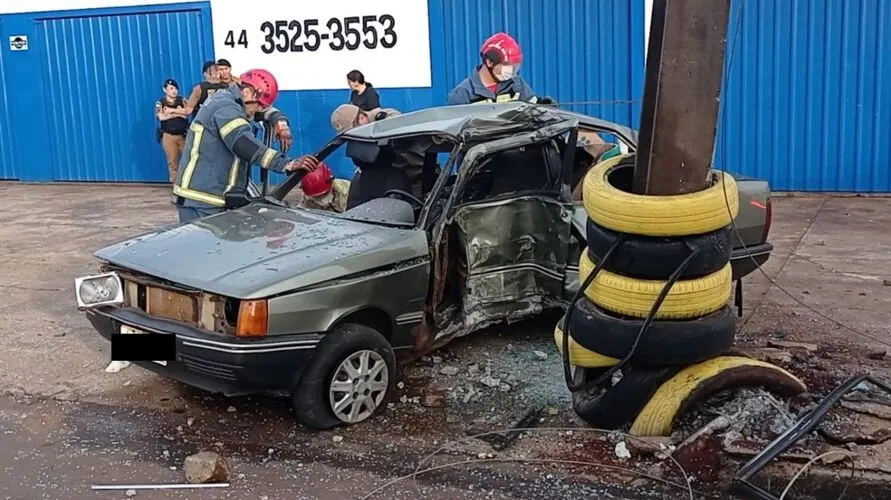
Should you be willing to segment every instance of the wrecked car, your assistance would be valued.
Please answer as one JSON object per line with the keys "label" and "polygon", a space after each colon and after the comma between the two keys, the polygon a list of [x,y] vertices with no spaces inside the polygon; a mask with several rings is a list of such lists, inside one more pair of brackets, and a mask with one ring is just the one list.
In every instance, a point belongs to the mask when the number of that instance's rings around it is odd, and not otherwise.
{"label": "wrecked car", "polygon": [[[101,335],[108,340],[124,332],[175,335],[175,355],[168,360],[134,362],[143,368],[205,390],[231,395],[266,392],[290,395],[298,422],[315,429],[362,422],[383,409],[395,383],[397,354],[408,360],[489,325],[525,319],[551,308],[565,307],[579,286],[578,262],[586,237],[584,208],[570,194],[596,159],[579,134],[612,136],[623,153],[635,151],[637,134],[627,127],[557,108],[523,103],[504,103],[429,108],[357,127],[332,139],[317,155],[322,161],[341,148],[369,176],[415,153],[415,160],[400,163],[414,169],[421,198],[404,189],[393,188],[341,213],[289,207],[288,194],[299,184],[299,173],[290,176],[277,186],[263,186],[229,196],[235,208],[207,218],[160,228],[99,250],[94,255],[102,261],[101,273],[76,280],[78,306]],[[738,177],[741,205],[732,263],[737,281],[767,259],[773,247],[766,240],[770,222],[769,187],[763,180]]]}

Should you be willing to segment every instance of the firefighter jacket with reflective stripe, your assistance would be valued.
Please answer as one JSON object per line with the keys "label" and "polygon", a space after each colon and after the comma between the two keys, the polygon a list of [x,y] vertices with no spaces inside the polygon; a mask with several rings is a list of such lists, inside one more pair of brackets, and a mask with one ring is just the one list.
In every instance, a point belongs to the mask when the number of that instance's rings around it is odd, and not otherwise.
{"label": "firefighter jacket with reflective stripe", "polygon": [[246,113],[240,90],[234,85],[227,89],[217,92],[207,100],[193,121],[186,136],[186,142],[173,189],[174,195],[182,197],[184,206],[221,207],[225,205],[225,193],[232,191],[246,191],[250,172],[250,166],[256,164],[273,171],[282,172],[291,159],[277,151],[263,145],[254,135]]}
{"label": "firefighter jacket with reflective stripe", "polygon": [[515,76],[506,81],[498,83],[495,93],[491,92],[482,81],[479,75],[479,65],[470,76],[458,84],[448,95],[447,105],[456,105],[476,103],[486,103],[514,101],[538,102],[535,94],[531,87],[520,76]]}

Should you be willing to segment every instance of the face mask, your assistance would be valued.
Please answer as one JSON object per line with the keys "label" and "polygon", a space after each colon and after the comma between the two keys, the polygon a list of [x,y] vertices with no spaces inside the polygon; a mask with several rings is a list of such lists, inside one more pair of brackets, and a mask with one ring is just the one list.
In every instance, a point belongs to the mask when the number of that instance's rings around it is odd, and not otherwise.
{"label": "face mask", "polygon": [[511,65],[502,65],[500,73],[496,74],[496,78],[500,81],[506,81],[511,79],[514,75],[514,67]]}

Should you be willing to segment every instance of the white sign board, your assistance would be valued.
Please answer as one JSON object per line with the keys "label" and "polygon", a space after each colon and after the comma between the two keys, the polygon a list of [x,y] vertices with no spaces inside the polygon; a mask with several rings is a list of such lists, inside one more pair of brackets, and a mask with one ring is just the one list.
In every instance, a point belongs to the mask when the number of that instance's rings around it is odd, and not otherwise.
{"label": "white sign board", "polygon": [[245,2],[212,1],[211,5],[215,55],[230,61],[235,74],[254,68],[267,69],[275,75],[281,90],[347,89],[347,72],[358,69],[376,88],[431,87],[431,71],[428,10],[427,0],[353,0],[285,2],[281,0],[249,0]]}
{"label": "white sign board", "polygon": [[10,51],[25,51],[29,50],[28,37],[27,35],[13,35],[9,37]]}

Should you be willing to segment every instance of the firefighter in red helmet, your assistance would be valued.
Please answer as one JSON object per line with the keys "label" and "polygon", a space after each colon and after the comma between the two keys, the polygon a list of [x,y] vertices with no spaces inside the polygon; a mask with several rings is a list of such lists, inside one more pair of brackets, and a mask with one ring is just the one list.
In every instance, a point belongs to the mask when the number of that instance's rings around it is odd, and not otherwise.
{"label": "firefighter in red helmet", "polygon": [[296,203],[297,207],[332,211],[340,213],[346,210],[348,194],[350,187],[350,182],[343,179],[337,179],[327,165],[320,163],[316,170],[308,173],[302,178],[298,188],[291,192],[296,192]]}
{"label": "firefighter in red helmet", "polygon": [[498,32],[484,41],[480,49],[481,64],[476,67],[473,73],[454,88],[448,96],[448,105],[513,101],[522,101],[545,104],[554,104],[553,99],[537,96],[530,86],[517,74],[523,61],[522,51],[516,40],[506,33]]}
{"label": "firefighter in red helmet", "polygon": [[309,172],[314,171],[319,161],[315,157],[306,155],[296,160],[264,145],[255,137],[249,121],[255,114],[271,107],[278,94],[277,80],[267,71],[254,69],[241,75],[239,83],[214,93],[199,110],[189,128],[185,142],[185,147],[173,187],[173,202],[178,211],[181,223],[227,210],[226,195],[231,192],[246,192],[251,166],[256,165],[276,172],[289,173],[298,171]]}

